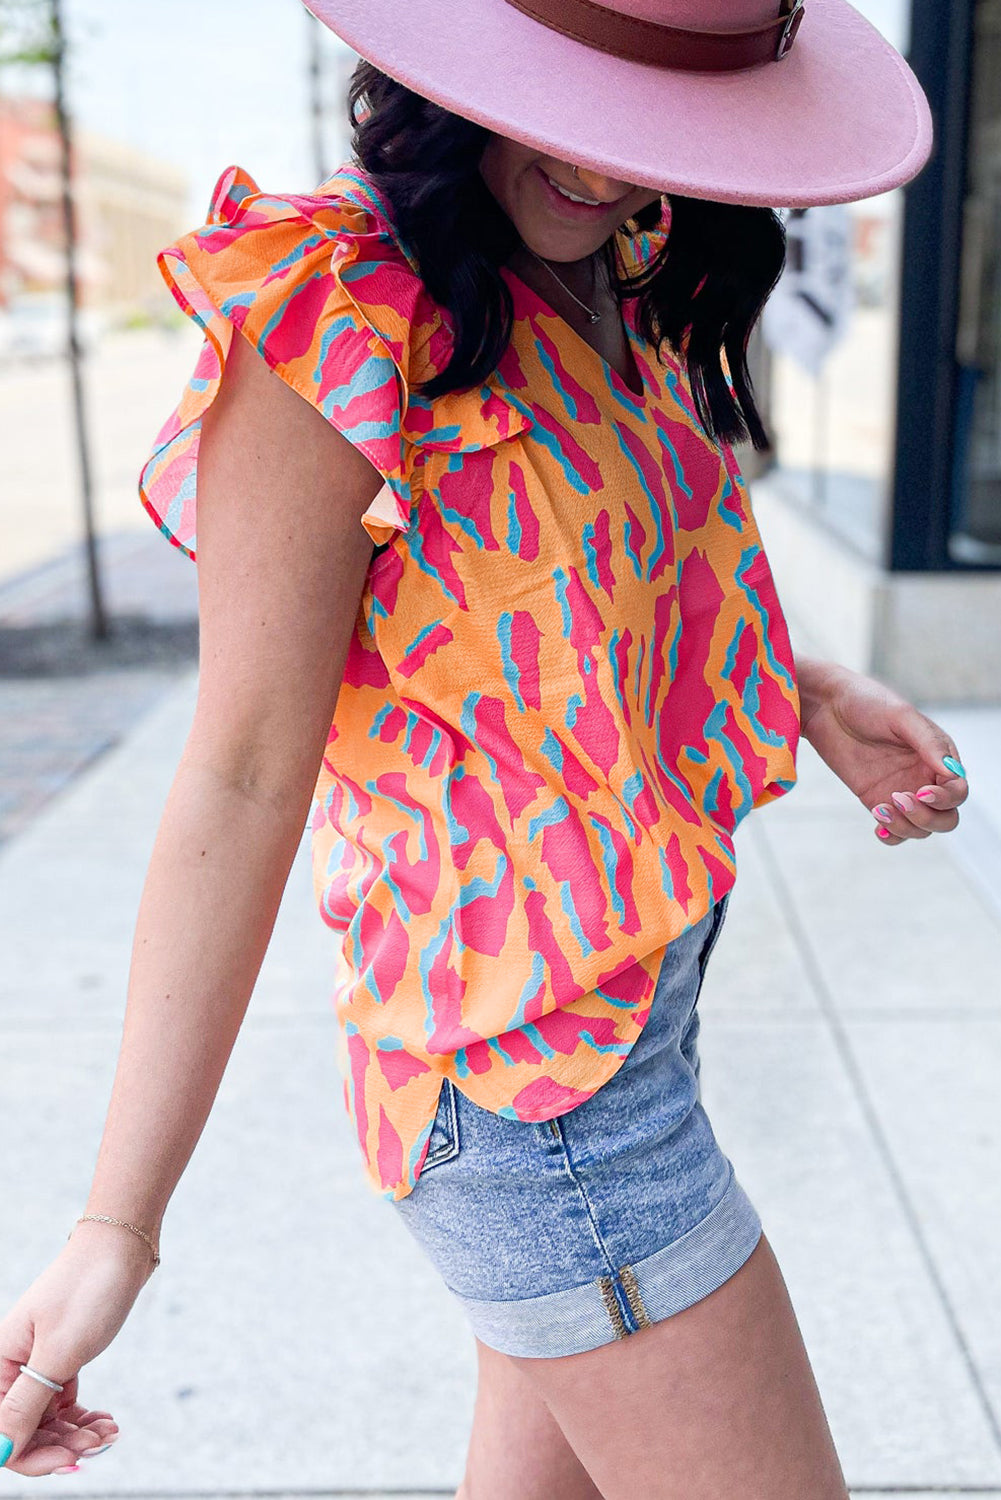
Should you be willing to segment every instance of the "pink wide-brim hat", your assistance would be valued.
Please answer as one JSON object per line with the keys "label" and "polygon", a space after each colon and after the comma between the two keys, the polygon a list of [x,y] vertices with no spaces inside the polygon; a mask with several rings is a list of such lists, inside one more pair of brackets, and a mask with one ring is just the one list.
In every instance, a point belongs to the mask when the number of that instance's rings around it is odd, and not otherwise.
{"label": "pink wide-brim hat", "polygon": [[[446,108],[546,155],[635,185],[724,202],[790,208],[863,199],[902,185],[920,172],[932,149],[932,122],[926,97],[904,58],[845,0],[637,0],[305,0],[309,10],[359,54],[385,73]],[[712,60],[727,54],[732,33],[754,33],[756,57],[767,39],[766,59],[736,66]]]}

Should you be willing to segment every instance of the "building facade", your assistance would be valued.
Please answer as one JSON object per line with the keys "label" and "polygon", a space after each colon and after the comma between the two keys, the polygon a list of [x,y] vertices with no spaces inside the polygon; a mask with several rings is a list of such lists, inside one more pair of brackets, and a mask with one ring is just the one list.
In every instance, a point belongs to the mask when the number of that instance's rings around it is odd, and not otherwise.
{"label": "building facade", "polygon": [[779,326],[773,347],[759,351],[758,380],[775,446],[771,463],[754,482],[755,505],[787,608],[808,628],[812,647],[889,682],[910,697],[953,702],[1001,702],[1001,0],[854,0],[855,5],[908,56],[932,103],[936,146],[926,170],[905,189],[841,209],[810,210],[819,226],[840,227],[848,247],[849,306],[840,308],[822,358],[794,328]]}
{"label": "building facade", "polygon": [[[111,317],[163,313],[163,287],[156,266],[156,253],[187,227],[188,187],[186,176],[176,168],[122,143],[83,129],[76,134],[73,185],[79,236],[78,271],[82,305],[100,309]],[[60,294],[65,279],[64,236],[61,195],[59,144],[51,105],[36,98],[0,98],[0,309],[27,299]]]}

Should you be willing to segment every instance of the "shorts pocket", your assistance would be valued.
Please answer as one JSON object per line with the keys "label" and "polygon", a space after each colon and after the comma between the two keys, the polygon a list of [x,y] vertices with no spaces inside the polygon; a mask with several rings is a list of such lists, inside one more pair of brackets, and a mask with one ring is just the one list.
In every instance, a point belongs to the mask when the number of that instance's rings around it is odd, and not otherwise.
{"label": "shorts pocket", "polygon": [[432,1125],[427,1154],[420,1174],[456,1156],[459,1151],[459,1139],[456,1092],[455,1085],[447,1078],[443,1078],[436,1114]]}

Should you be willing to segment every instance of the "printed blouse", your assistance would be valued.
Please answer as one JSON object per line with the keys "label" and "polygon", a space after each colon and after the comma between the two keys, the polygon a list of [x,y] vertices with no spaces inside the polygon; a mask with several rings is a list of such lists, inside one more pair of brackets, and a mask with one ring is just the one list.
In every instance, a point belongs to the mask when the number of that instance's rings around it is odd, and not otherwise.
{"label": "printed blouse", "polygon": [[[432,301],[372,182],[348,164],[311,195],[268,195],[235,166],[219,178],[207,223],[162,252],[158,264],[178,304],[205,332],[198,366],[140,475],[142,503],[171,541],[194,559],[200,418],[216,396],[234,330],[371,461],[386,483],[362,520],[375,544],[315,794],[312,819],[313,872],[321,917],[339,938],[332,961],[338,1068],[373,1192],[394,1201],[408,1195],[421,1173],[444,1077],[478,1105],[512,1120],[543,1121],[586,1101],[621,1065],[645,1024],[665,948],[730,888],[737,874],[732,833],[745,814],[789,791],[795,781],[800,703],[789,636],[743,480],[729,446],[712,441],[697,417],[682,363],[642,339],[631,299],[623,313],[639,394],[526,283],[504,268],[514,307],[513,336],[497,370],[480,386],[428,399],[419,388],[448,362],[449,315]],[[636,269],[662,242],[667,230],[615,237],[625,267]]]}

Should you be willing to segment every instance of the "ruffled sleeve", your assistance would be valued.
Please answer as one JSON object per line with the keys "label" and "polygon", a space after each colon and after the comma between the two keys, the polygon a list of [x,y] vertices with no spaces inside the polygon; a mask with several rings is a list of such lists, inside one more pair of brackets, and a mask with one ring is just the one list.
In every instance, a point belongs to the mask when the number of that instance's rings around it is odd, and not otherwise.
{"label": "ruffled sleeve", "polygon": [[159,253],[158,267],[179,306],[202,330],[205,338],[196,367],[178,406],[162,428],[139,478],[140,499],[161,530],[189,557],[196,556],[197,457],[202,417],[218,393],[234,330],[246,337],[275,373],[315,407],[367,457],[386,482],[361,521],[374,541],[381,544],[411,526],[425,458],[433,450],[460,451],[494,444],[524,427],[524,415],[498,376],[479,389],[453,393],[430,403],[416,389],[447,361],[451,335],[441,312],[428,295],[414,264],[362,179],[335,177],[317,195],[266,195],[239,167],[229,167],[216,184],[207,223]]}

